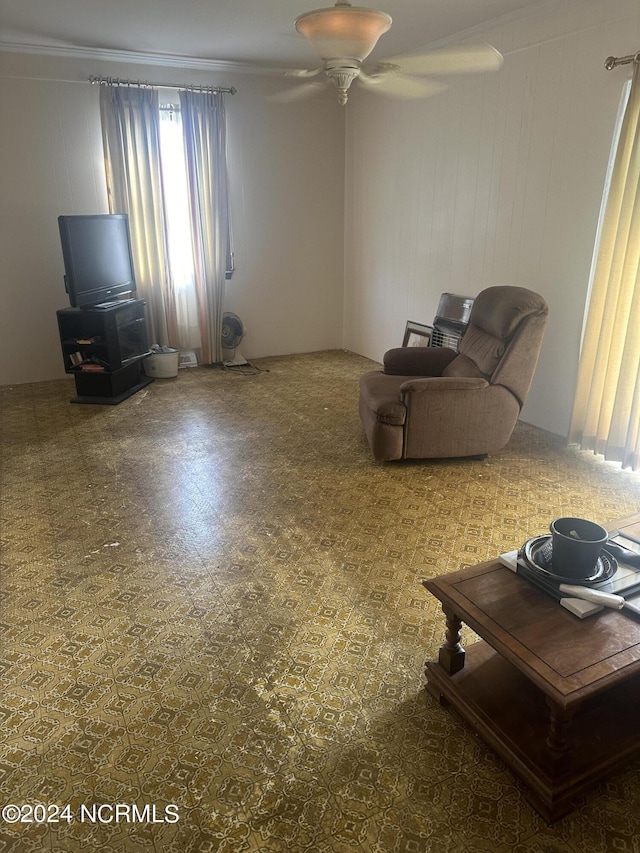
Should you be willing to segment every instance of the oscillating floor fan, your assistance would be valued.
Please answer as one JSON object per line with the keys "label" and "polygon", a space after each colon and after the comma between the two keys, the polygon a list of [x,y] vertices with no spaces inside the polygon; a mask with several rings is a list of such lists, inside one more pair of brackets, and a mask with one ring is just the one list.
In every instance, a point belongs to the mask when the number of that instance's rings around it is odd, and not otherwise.
{"label": "oscillating floor fan", "polygon": [[235,366],[240,366],[249,364],[238,349],[240,343],[244,336],[244,328],[241,319],[235,314],[227,312],[223,314],[222,323],[221,340],[223,355],[223,364],[228,367]]}

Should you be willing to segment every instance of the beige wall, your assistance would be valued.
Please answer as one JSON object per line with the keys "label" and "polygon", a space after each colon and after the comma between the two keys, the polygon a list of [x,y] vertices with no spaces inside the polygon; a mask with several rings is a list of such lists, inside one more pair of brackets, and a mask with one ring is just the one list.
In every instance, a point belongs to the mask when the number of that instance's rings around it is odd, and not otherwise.
{"label": "beige wall", "polygon": [[86,82],[90,74],[170,82],[194,82],[236,86],[239,93],[228,99],[229,159],[237,271],[227,288],[225,308],[241,315],[247,329],[241,352],[248,358],[342,346],[344,113],[329,95],[286,107],[267,98],[282,85],[278,79],[198,70],[187,71],[110,62],[0,52],[0,153],[2,189],[0,196],[0,255],[2,259],[0,331],[1,346],[0,385],[37,381],[64,376],[54,312],[68,303],[63,284],[63,267],[57,224],[57,215],[107,212],[97,89]]}
{"label": "beige wall", "polygon": [[537,290],[550,302],[550,318],[536,379],[522,418],[559,434],[567,433],[592,253],[611,140],[620,94],[630,67],[608,72],[602,67],[606,56],[631,54],[640,49],[640,7],[636,0],[564,0],[539,4],[531,16],[507,20],[465,36],[490,42],[505,54],[505,67],[496,75],[450,78],[448,92],[424,101],[402,103],[368,95],[350,101],[346,133],[345,347],[379,360],[385,349],[401,342],[406,319],[430,323],[442,291],[474,296],[487,285],[515,284]]}

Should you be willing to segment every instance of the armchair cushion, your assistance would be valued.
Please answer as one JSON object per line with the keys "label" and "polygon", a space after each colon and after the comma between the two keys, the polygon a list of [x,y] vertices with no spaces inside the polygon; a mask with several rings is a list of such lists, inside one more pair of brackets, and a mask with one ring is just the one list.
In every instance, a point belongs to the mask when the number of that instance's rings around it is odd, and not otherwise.
{"label": "armchair cushion", "polygon": [[475,299],[469,323],[479,327],[497,339],[509,339],[525,317],[542,312],[546,315],[547,307],[544,299],[534,292],[521,287],[509,286],[494,286],[486,289]]}
{"label": "armchair cushion", "polygon": [[[545,300],[536,293],[521,287],[504,286],[487,288],[476,297],[469,320],[469,324],[459,344],[459,352],[477,365],[482,374],[510,388],[522,404],[527,395],[540,347],[548,310]],[[520,364],[512,371],[505,367],[513,361],[515,350]]]}
{"label": "armchair cushion", "polygon": [[442,373],[443,377],[480,377],[485,378],[485,376],[477,365],[470,359],[463,355],[458,355],[455,359],[450,362],[444,369]]}
{"label": "armchair cushion", "polygon": [[461,351],[467,358],[475,363],[481,374],[491,376],[498,365],[506,349],[505,340],[498,339],[488,332],[475,325],[470,325],[463,336],[464,346],[461,341]]}
{"label": "armchair cushion", "polygon": [[447,348],[417,347],[390,348],[384,355],[383,364],[384,374],[392,375],[440,376],[447,365],[456,358],[457,354],[454,350]]}

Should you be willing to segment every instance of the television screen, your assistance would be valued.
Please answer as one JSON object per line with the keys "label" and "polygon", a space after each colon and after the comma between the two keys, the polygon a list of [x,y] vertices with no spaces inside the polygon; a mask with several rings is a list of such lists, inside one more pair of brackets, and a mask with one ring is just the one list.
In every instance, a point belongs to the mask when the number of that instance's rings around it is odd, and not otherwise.
{"label": "television screen", "polygon": [[90,215],[58,216],[58,219],[65,270],[65,286],[72,306],[80,307],[115,301],[119,296],[136,291],[136,286],[127,214],[102,214]]}

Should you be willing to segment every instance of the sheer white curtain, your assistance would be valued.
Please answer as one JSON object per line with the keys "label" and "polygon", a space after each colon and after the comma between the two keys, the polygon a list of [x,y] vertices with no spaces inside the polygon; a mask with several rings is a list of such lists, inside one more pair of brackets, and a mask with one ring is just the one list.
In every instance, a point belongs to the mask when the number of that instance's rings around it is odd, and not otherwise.
{"label": "sheer white curtain", "polygon": [[601,226],[592,278],[590,299],[583,341],[569,440],[604,456],[609,460],[621,462],[623,467],[640,468],[640,64],[636,62],[615,153]]}
{"label": "sheer white curtain", "polygon": [[221,334],[225,280],[229,254],[229,216],[226,153],[226,124],[224,99],[220,93],[197,93],[186,91],[180,95],[190,201],[190,212],[193,247],[196,297],[200,332],[202,340],[202,362],[217,363],[222,361]]}
{"label": "sheer white curtain", "polygon": [[179,108],[166,106],[160,109],[160,132],[166,221],[171,275],[175,297],[178,345],[182,350],[201,350],[201,338],[198,318],[189,209],[189,200],[181,113]]}
{"label": "sheer white curtain", "polygon": [[138,295],[146,300],[150,343],[175,345],[177,338],[175,298],[168,266],[168,250],[164,217],[164,199],[160,157],[158,95],[155,90],[132,87],[100,86],[100,107],[110,212],[129,214],[129,219]]}

